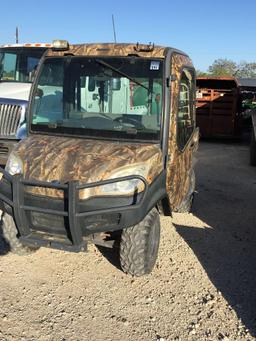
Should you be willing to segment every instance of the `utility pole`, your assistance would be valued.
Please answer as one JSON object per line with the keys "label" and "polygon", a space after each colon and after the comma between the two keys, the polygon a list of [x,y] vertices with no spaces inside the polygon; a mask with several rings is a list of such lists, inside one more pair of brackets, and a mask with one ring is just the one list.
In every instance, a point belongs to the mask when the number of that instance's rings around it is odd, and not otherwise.
{"label": "utility pole", "polygon": [[18,26],[16,26],[16,44],[20,43],[19,42],[19,33]]}
{"label": "utility pole", "polygon": [[114,39],[115,44],[116,42],[116,34],[115,27],[114,16],[112,13],[112,21],[113,27]]}

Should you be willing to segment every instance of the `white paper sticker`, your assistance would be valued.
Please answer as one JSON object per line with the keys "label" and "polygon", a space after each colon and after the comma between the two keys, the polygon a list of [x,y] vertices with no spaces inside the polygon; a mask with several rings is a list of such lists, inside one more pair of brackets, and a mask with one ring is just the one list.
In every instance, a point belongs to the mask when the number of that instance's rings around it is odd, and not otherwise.
{"label": "white paper sticker", "polygon": [[203,95],[201,91],[200,93],[199,89],[197,92],[196,90],[196,98],[200,98],[198,99],[203,98]]}
{"label": "white paper sticker", "polygon": [[150,70],[159,70],[160,62],[158,61],[151,61],[150,68]]}

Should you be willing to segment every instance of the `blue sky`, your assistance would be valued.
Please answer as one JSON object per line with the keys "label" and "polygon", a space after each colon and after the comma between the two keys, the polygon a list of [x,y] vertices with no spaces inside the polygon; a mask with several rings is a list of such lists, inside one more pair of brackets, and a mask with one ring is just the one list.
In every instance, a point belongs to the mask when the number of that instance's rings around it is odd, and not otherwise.
{"label": "blue sky", "polygon": [[185,51],[191,56],[197,69],[206,70],[216,58],[227,58],[238,62],[244,60],[251,62],[256,60],[256,0],[168,0],[149,1],[121,0],[96,1],[76,0],[71,1],[47,0],[39,1],[23,0],[3,0],[1,4],[0,37],[0,44],[15,43],[15,27],[19,25],[20,35],[20,42],[50,42],[54,39],[68,39],[71,43],[92,42],[108,42],[113,41],[113,35],[111,14],[114,14],[117,37],[117,42],[148,42],[175,47]]}

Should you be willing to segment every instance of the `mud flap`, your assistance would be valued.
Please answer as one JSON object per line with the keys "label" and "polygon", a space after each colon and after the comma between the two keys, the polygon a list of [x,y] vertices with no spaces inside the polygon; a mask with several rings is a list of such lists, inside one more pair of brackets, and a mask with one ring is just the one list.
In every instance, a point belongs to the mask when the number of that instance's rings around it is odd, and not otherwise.
{"label": "mud flap", "polygon": [[193,199],[195,190],[195,186],[196,182],[194,169],[192,168],[190,176],[190,184],[187,195],[186,195],[184,199],[181,203],[180,206],[174,211],[181,213],[185,213],[189,212],[193,202]]}

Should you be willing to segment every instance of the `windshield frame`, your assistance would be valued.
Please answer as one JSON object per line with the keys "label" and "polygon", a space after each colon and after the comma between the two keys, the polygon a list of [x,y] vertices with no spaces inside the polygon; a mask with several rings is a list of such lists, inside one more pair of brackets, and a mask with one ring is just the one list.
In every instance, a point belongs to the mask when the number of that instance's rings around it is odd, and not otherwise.
{"label": "windshield frame", "polygon": [[[165,79],[166,67],[165,58],[145,57],[140,57],[136,55],[126,56],[98,55],[94,56],[68,55],[61,56],[57,55],[58,56],[46,56],[42,58],[39,64],[37,73],[31,89],[28,108],[28,135],[44,135],[64,137],[75,138],[80,138],[90,140],[90,139],[112,141],[134,142],[159,144],[161,142],[163,133],[163,127],[166,96],[166,83]],[[138,58],[139,60],[160,61],[162,68],[161,76],[162,94],[161,107],[159,115],[159,121],[160,128],[157,134],[156,133],[144,133],[145,137],[141,132],[138,137],[137,134],[128,134],[125,131],[121,132],[115,131],[90,129],[90,134],[86,133],[86,128],[81,128],[82,132],[81,134],[72,134],[67,132],[67,126],[62,130],[60,126],[58,129],[63,131],[59,132],[45,125],[45,129],[34,129],[33,126],[37,126],[31,121],[33,120],[32,105],[43,68],[45,60],[54,59],[63,59],[70,62],[71,59],[80,59],[82,58],[95,59],[96,64],[98,60],[117,59],[127,59]]]}
{"label": "windshield frame", "polygon": [[[19,56],[23,54],[27,57],[36,58],[38,58],[37,68],[38,68],[41,60],[48,48],[46,47],[26,47],[23,46],[19,47],[0,47],[0,54],[5,53],[13,54],[17,57],[16,61],[15,72],[17,72],[17,63]],[[0,83],[13,83],[28,84],[32,84],[34,80],[28,81],[23,81],[12,79],[9,80],[0,78]],[[39,55],[41,51],[41,56],[33,55],[32,51],[37,53]]]}

